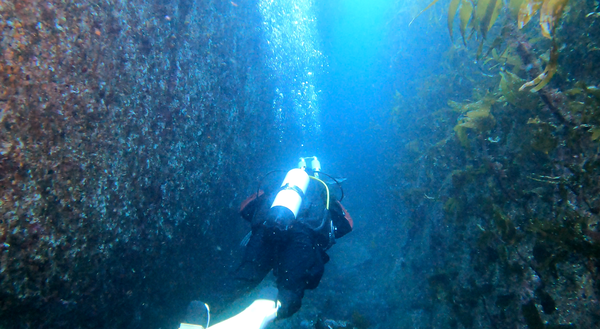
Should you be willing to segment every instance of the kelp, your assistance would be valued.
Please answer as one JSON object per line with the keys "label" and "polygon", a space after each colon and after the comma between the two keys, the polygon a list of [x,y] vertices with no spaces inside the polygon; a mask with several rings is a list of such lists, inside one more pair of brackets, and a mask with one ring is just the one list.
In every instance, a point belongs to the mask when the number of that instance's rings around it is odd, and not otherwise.
{"label": "kelp", "polygon": [[549,61],[546,66],[544,71],[534,79],[522,85],[519,90],[520,92],[526,88],[533,87],[530,92],[536,92],[540,90],[549,83],[552,78],[556,72],[558,64],[558,52],[556,43],[554,41],[552,48],[550,52],[550,57]]}
{"label": "kelp", "polygon": [[515,52],[511,47],[507,47],[499,53],[502,44],[504,44],[506,37],[504,36],[509,33],[503,30],[502,34],[496,38],[490,47],[488,51],[483,57],[488,58],[484,61],[484,65],[491,61],[495,61],[499,64],[493,66],[500,65],[506,68],[507,64],[509,66],[513,73],[517,74],[521,70],[523,66],[523,62],[519,56]]}
{"label": "kelp", "polygon": [[[492,51],[496,50],[497,51],[499,50],[501,46],[505,43],[505,32],[506,28],[504,28],[502,34],[497,37],[494,40],[490,46],[484,57],[488,58]],[[487,64],[487,59],[486,62]]]}
{"label": "kelp", "polygon": [[515,16],[518,16],[521,6],[524,0],[510,0],[510,1],[508,4],[508,8],[509,8],[511,13]]}
{"label": "kelp", "polygon": [[475,14],[473,18],[475,22],[478,27],[478,31],[482,37],[482,39],[486,39],[487,33],[494,24],[498,16],[503,5],[503,0],[479,0],[477,3]]}
{"label": "kelp", "polygon": [[440,0],[434,0],[434,1],[429,4],[429,5],[413,18],[409,24],[409,26],[420,16],[425,12],[439,1]]}
{"label": "kelp", "polygon": [[540,15],[540,25],[542,30],[542,34],[547,38],[551,38],[551,34],[553,33],[556,23],[561,16],[563,11],[569,0],[527,0],[522,3],[519,11],[518,20],[518,27],[522,29],[541,8]]}
{"label": "kelp", "polygon": [[[463,38],[463,43],[467,44],[466,43],[465,38],[465,34],[467,26],[471,18],[471,17],[473,10],[473,6],[471,2],[467,0],[461,0],[460,10],[459,12],[460,26],[459,26],[462,38]],[[452,27],[449,23],[449,28],[451,32],[452,28]]]}
{"label": "kelp", "polygon": [[[453,28],[455,17],[458,13],[460,24],[460,30],[463,41],[466,45],[466,31],[470,22],[473,32],[477,32],[481,39],[477,52],[478,59],[482,53],[484,41],[489,31],[496,21],[504,5],[514,14],[518,7],[517,27],[523,28],[539,10],[540,12],[540,23],[542,35],[547,38],[551,38],[555,28],[569,0],[512,0],[507,3],[502,0],[480,0],[473,2],[469,0],[451,0],[448,9],[448,27],[450,38],[453,39]],[[531,92],[537,92],[548,83],[556,72],[558,52],[553,42],[550,59],[544,72],[533,80],[523,85],[522,88],[533,87]],[[440,0],[434,0],[414,18],[409,24],[438,2]],[[495,40],[486,56],[503,41],[504,37],[500,37]]]}
{"label": "kelp", "polygon": [[[486,37],[488,32],[496,21],[504,4],[503,0],[479,0],[474,4],[469,0],[451,0],[448,9],[448,28],[451,40],[454,20],[457,12],[460,20],[460,29],[463,40],[465,43],[465,34],[468,23],[473,22],[472,26],[474,31],[478,32],[483,41]],[[440,0],[434,0],[416,16],[413,19],[409,24],[409,26],[413,23],[415,19],[421,15]]]}
{"label": "kelp", "polygon": [[593,127],[590,129],[591,135],[591,139],[592,141],[596,141],[596,140],[600,139],[600,127]]}
{"label": "kelp", "polygon": [[522,4],[519,11],[518,18],[518,27],[523,28],[531,19],[538,11],[541,7],[543,3],[543,0],[525,0]]}
{"label": "kelp", "polygon": [[452,29],[454,18],[456,15],[457,10],[461,1],[462,0],[452,0],[449,6],[448,13],[448,28],[451,40],[452,38],[453,40],[452,33]]}
{"label": "kelp", "polygon": [[504,98],[505,101],[514,106],[521,109],[533,110],[537,108],[538,104],[540,103],[539,98],[525,91],[520,91],[518,87],[524,84],[524,80],[512,73],[507,71],[500,71],[501,79],[499,85],[499,91]]}
{"label": "kelp", "polygon": [[[448,276],[431,277],[429,288],[434,292],[429,307],[438,314],[453,312],[444,319],[443,327],[460,326],[455,307],[460,296],[457,292],[474,277],[479,285],[493,285],[493,292],[471,305],[460,304],[472,310],[472,320],[466,319],[465,324],[478,323],[485,327],[575,328],[569,325],[557,325],[575,319],[581,323],[580,327],[593,327],[597,320],[588,310],[589,301],[572,297],[595,294],[599,284],[598,270],[600,262],[600,187],[598,183],[600,175],[600,90],[597,79],[598,66],[597,55],[589,49],[599,49],[594,21],[583,19],[589,11],[598,11],[596,3],[569,3],[574,9],[562,9],[564,18],[554,9],[542,14],[542,6],[533,15],[553,17],[545,28],[557,42],[548,42],[534,23],[522,31],[517,30],[515,15],[528,0],[502,0],[512,13],[496,21],[507,21],[508,33],[503,34],[497,25],[488,34],[484,49],[485,59],[477,64],[486,76],[469,66],[470,61],[464,54],[474,54],[475,50],[455,46],[441,61],[445,71],[437,77],[427,76],[433,86],[442,85],[453,75],[453,81],[470,81],[462,89],[451,86],[431,90],[429,95],[414,96],[414,103],[420,102],[413,116],[435,117],[435,122],[414,120],[410,128],[413,141],[406,149],[397,165],[393,180],[405,179],[408,193],[418,187],[419,193],[406,204],[409,209],[421,209],[415,229],[420,228],[425,240],[430,239],[431,250],[438,258],[429,273],[445,273],[446,269],[460,269],[461,282],[457,282]],[[466,39],[472,30],[481,39],[482,20],[472,20],[481,2],[473,1],[472,11],[465,21]],[[457,17],[470,1],[447,1],[453,4],[449,11],[449,30],[459,24]],[[551,88],[543,88],[557,72],[559,53],[563,79]],[[422,246],[407,246],[407,255],[412,251],[415,264],[422,258]],[[568,26],[570,36],[556,34],[559,18]],[[457,100],[444,107],[442,102],[450,98]],[[594,314],[599,314],[599,307],[594,306]],[[468,265],[459,261],[468,259]]]}
{"label": "kelp", "polygon": [[[464,40],[464,31],[469,20],[473,20],[478,31],[484,40],[488,32],[495,23],[504,4],[503,0],[478,0],[474,4],[468,0],[451,0],[448,9],[448,27],[451,39],[454,17],[458,11],[461,23],[461,31]],[[540,12],[540,24],[543,36],[550,38],[558,20],[559,20],[569,0],[512,0],[506,5],[513,14],[518,13],[518,27],[523,28],[539,10]],[[440,0],[434,0],[416,16],[410,21],[409,26],[421,15],[438,2]]]}
{"label": "kelp", "polygon": [[556,21],[561,17],[564,9],[568,2],[568,0],[547,0],[546,2],[545,0],[540,13],[540,25],[542,30],[542,34],[547,38],[551,38],[551,35],[554,31]]}
{"label": "kelp", "polygon": [[[521,28],[525,26],[541,7],[540,18],[540,24],[543,37],[551,39],[557,22],[562,15],[564,9],[569,0],[527,0],[521,4],[518,19],[518,27]],[[544,71],[531,81],[523,85],[520,90],[530,87],[533,87],[530,92],[536,92],[540,90],[549,83],[556,72],[558,64],[558,50],[554,39],[550,55],[550,59]]]}
{"label": "kelp", "polygon": [[449,105],[454,108],[454,110],[461,112],[462,114],[454,128],[457,137],[460,142],[465,148],[469,148],[470,144],[467,136],[468,130],[474,130],[478,132],[482,132],[491,129],[495,124],[495,120],[491,112],[491,106],[496,100],[490,97],[485,97],[485,98],[476,102],[467,104],[463,106],[455,102],[449,102]]}

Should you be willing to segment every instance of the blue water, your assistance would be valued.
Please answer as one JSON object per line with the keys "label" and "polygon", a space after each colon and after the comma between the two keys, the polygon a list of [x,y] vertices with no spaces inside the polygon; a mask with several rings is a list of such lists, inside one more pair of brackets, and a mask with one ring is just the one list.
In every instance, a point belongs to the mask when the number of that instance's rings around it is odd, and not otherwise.
{"label": "blue water", "polygon": [[[390,105],[396,91],[416,100],[416,85],[423,82],[423,75],[443,70],[436,64],[451,44],[442,24],[433,26],[426,20],[407,27],[413,12],[403,10],[403,3],[386,0],[338,0],[315,2],[305,0],[295,2],[307,17],[315,17],[316,24],[303,25],[311,31],[295,35],[288,43],[308,43],[303,37],[311,37],[309,54],[297,54],[301,62],[310,66],[303,68],[297,66],[294,78],[307,70],[315,73],[312,89],[318,91],[316,101],[309,105],[318,105],[314,113],[315,126],[304,127],[302,138],[298,140],[297,152],[303,156],[318,155],[325,172],[349,178],[344,184],[345,202],[356,219],[354,232],[341,240],[330,252],[332,258],[320,287],[314,292],[309,292],[298,317],[314,321],[316,313],[324,312],[327,316],[346,320],[354,316],[367,316],[375,327],[385,328],[393,324],[394,311],[388,308],[404,305],[401,301],[394,306],[389,301],[403,298],[387,291],[382,273],[394,273],[401,257],[398,253],[399,247],[406,243],[406,232],[402,229],[404,211],[394,212],[392,190],[397,182],[390,181],[387,173],[404,148],[392,133]],[[321,65],[315,67],[302,56],[310,56],[312,51],[318,51]],[[306,116],[307,98],[296,97],[303,105],[296,108],[298,118]],[[298,322],[279,323],[276,328],[289,328]],[[288,75],[289,89],[298,82]],[[407,122],[407,135],[412,129]],[[395,267],[381,272],[382,267]],[[279,19],[283,20],[294,16],[288,15]]]}

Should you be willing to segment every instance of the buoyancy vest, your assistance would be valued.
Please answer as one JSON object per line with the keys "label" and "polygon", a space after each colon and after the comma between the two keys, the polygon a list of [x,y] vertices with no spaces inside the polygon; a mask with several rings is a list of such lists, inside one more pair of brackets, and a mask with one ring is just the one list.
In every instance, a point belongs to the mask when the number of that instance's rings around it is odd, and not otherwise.
{"label": "buoyancy vest", "polygon": [[[290,228],[296,225],[304,225],[314,231],[317,235],[318,243],[325,248],[331,247],[335,241],[353,230],[353,219],[340,202],[331,197],[329,204],[329,209],[326,209],[326,197],[322,188],[318,184],[310,183],[296,219]],[[275,226],[274,222],[270,224],[269,211],[276,193],[266,193],[261,190],[249,197],[241,204],[240,211],[241,216],[252,224],[253,228],[258,225]]]}

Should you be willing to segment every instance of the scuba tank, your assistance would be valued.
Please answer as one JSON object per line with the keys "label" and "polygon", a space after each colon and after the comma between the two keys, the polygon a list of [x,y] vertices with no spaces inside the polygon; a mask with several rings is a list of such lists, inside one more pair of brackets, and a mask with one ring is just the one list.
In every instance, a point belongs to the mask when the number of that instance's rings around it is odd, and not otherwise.
{"label": "scuba tank", "polygon": [[[269,209],[263,225],[281,231],[285,231],[291,227],[297,222],[298,216],[300,209],[305,209],[302,202],[305,200],[309,185],[311,179],[324,186],[325,200],[324,208],[321,214],[315,212],[311,217],[302,218],[303,224],[314,231],[324,233],[318,235],[325,237],[318,242],[327,248],[335,243],[334,229],[329,210],[330,193],[327,184],[318,177],[321,170],[321,165],[317,157],[299,158],[298,168],[290,170],[285,177]],[[308,207],[314,206],[309,203]]]}
{"label": "scuba tank", "polygon": [[309,177],[305,170],[301,169],[293,169],[289,171],[284,179],[279,191],[275,197],[270,209],[267,224],[271,223],[278,228],[282,229],[286,229],[293,223],[296,218],[309,184]]}
{"label": "scuba tank", "polygon": [[285,230],[292,224],[297,217],[310,181],[310,177],[306,171],[307,167],[306,159],[310,161],[310,169],[313,173],[314,177],[318,177],[318,173],[321,169],[320,163],[316,156],[301,159],[298,164],[298,168],[290,170],[284,179],[279,191],[276,196],[271,206],[266,224],[270,224],[280,229]]}

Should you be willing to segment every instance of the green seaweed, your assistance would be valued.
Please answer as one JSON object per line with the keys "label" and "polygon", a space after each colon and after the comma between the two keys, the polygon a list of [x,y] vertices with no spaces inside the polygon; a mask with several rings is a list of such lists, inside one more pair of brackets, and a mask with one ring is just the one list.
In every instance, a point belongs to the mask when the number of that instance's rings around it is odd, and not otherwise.
{"label": "green seaweed", "polygon": [[495,103],[495,99],[491,96],[487,96],[479,101],[462,105],[455,103],[451,104],[461,115],[457,124],[454,128],[454,130],[458,139],[463,146],[468,149],[471,146],[468,138],[468,131],[471,130],[477,133],[481,133],[491,130],[495,125],[495,119],[491,112],[491,106]]}
{"label": "green seaweed", "polygon": [[519,90],[519,87],[525,83],[525,81],[509,71],[499,71],[501,78],[499,86],[499,91],[504,98],[505,101],[518,108],[529,110],[535,110],[539,105],[540,101],[538,97],[528,92]]}

